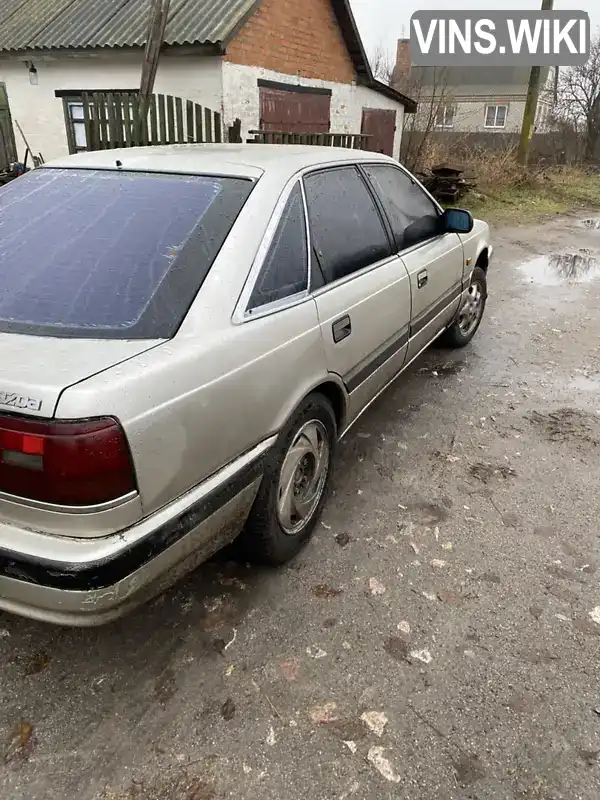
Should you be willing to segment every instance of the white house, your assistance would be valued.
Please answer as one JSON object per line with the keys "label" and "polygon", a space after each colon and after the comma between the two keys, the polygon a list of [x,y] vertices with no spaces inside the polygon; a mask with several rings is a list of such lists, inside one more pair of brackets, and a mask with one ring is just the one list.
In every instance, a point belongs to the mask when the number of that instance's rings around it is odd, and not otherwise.
{"label": "white house", "polygon": [[[374,79],[347,0],[171,0],[168,21],[154,91],[193,101],[222,114],[225,128],[241,119],[243,139],[254,129],[300,132],[370,133],[370,148],[398,156],[405,112],[413,113],[417,106],[410,98]],[[34,153],[40,152],[46,161],[86,145],[81,98],[82,91],[135,90],[139,84],[151,0],[0,0],[0,115],[19,123]],[[25,148],[17,131],[16,142],[21,158]]]}
{"label": "white house", "polygon": [[[395,87],[411,91],[418,98],[419,112],[414,119],[414,130],[424,130],[432,127],[441,131],[503,133],[518,133],[522,126],[527,96],[530,68],[509,65],[484,67],[420,67],[412,65],[409,39],[398,39],[397,54],[392,83]],[[558,67],[541,68],[540,89],[535,119],[535,130],[541,133],[549,130],[556,99]]]}

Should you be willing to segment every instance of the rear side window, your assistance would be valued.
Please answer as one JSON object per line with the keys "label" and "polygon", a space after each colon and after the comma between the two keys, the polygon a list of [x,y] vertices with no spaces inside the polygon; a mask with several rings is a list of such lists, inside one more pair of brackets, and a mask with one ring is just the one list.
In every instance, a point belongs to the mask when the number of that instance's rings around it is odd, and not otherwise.
{"label": "rear side window", "polygon": [[385,208],[392,227],[398,250],[405,249],[440,234],[440,215],[436,207],[422,189],[403,171],[394,167],[382,166],[366,166],[365,170]]}
{"label": "rear side window", "polygon": [[255,309],[272,302],[296,295],[308,289],[308,255],[304,206],[300,187],[297,183],[290,196],[281,217],[271,245],[252,293],[247,310]]}
{"label": "rear side window", "polygon": [[117,171],[41,168],[19,178],[0,191],[0,331],[93,338],[168,338],[176,332],[254,184],[245,179]]}
{"label": "rear side window", "polygon": [[347,276],[390,255],[390,246],[382,221],[373,199],[365,183],[354,167],[343,167],[309,175],[304,179],[306,192],[311,238],[313,249],[325,283],[329,283]]}

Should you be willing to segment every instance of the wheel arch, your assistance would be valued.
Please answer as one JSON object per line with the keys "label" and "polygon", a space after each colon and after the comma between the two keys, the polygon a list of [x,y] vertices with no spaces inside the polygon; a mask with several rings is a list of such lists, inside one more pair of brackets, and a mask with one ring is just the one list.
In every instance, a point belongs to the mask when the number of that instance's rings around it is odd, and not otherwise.
{"label": "wheel arch", "polygon": [[331,404],[335,414],[338,435],[344,428],[347,416],[348,402],[347,393],[342,383],[331,379],[327,379],[315,387],[309,394],[318,393],[323,394]]}
{"label": "wheel arch", "polygon": [[299,406],[312,394],[318,393],[323,395],[330,403],[334,411],[338,435],[343,431],[348,417],[348,395],[341,377],[334,373],[327,373],[303,388],[294,400],[282,412],[277,429],[278,433],[284,430]]}
{"label": "wheel arch", "polygon": [[489,264],[489,249],[487,245],[484,245],[482,249],[478,253],[476,260],[475,265],[481,268],[487,276]]}

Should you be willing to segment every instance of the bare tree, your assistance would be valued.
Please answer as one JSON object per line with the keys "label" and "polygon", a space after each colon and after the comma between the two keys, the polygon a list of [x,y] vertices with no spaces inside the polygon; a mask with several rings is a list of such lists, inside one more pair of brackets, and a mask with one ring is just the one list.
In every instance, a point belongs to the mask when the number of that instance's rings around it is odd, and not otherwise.
{"label": "bare tree", "polygon": [[583,155],[586,160],[593,160],[600,140],[600,37],[596,37],[591,43],[590,56],[586,64],[563,69],[559,80],[558,93],[558,101],[554,114],[555,121],[564,127],[570,128],[575,135],[583,139]]}
{"label": "bare tree", "polygon": [[395,66],[390,54],[382,44],[378,44],[371,53],[369,60],[374,77],[387,85],[391,85]]}
{"label": "bare tree", "polygon": [[452,92],[448,84],[448,76],[446,67],[412,70],[410,80],[404,85],[402,90],[418,103],[417,113],[410,115],[405,115],[402,145],[402,160],[409,169],[416,170],[423,166],[422,161],[427,149],[432,133],[446,114],[454,115],[454,100]]}

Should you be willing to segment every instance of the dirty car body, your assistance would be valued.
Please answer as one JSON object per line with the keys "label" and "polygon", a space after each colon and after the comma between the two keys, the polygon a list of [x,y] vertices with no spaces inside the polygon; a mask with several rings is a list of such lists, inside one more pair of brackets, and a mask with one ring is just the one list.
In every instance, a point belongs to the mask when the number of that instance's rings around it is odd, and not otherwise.
{"label": "dirty car body", "polygon": [[[437,337],[469,316],[474,268],[487,272],[491,251],[488,225],[478,220],[456,233],[438,205],[400,164],[379,154],[333,148],[265,146],[193,145],[79,154],[43,167],[10,184],[0,198],[0,609],[51,622],[86,626],[107,622],[165,589],[239,534],[251,516],[260,540],[266,481],[278,475],[294,492],[279,491],[274,507],[286,542],[315,522],[324,501],[329,452],[370,403]],[[313,493],[301,505],[302,475]]]}

